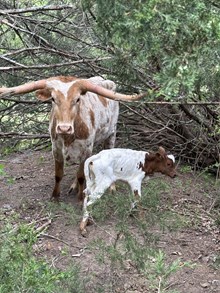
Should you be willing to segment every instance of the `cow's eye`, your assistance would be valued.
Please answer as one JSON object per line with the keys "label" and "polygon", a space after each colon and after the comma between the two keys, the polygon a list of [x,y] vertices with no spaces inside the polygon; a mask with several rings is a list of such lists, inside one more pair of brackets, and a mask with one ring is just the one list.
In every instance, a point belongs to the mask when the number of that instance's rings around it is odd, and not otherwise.
{"label": "cow's eye", "polygon": [[77,104],[80,100],[79,96],[76,101]]}
{"label": "cow's eye", "polygon": [[55,102],[55,99],[53,97],[51,98],[52,102]]}

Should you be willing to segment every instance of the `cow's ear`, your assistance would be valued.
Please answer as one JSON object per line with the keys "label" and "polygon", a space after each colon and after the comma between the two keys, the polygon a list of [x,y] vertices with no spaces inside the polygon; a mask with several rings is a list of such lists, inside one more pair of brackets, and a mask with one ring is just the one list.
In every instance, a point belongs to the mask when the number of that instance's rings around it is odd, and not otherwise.
{"label": "cow's ear", "polygon": [[36,96],[39,100],[43,101],[47,100],[51,98],[51,91],[48,89],[42,89],[38,90],[35,92]]}

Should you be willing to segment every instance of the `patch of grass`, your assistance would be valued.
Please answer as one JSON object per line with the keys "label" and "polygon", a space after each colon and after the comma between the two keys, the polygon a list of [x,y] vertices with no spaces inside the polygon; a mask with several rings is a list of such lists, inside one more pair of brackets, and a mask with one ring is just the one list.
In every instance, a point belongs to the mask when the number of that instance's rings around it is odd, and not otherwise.
{"label": "patch of grass", "polygon": [[[127,219],[131,212],[131,208],[132,202],[136,202],[137,200],[131,192],[128,185],[117,181],[116,189],[117,187],[117,192],[113,194],[107,190],[103,196],[96,202],[91,206],[90,210],[92,215],[97,222],[102,222],[109,218],[113,216],[123,221],[123,217]],[[169,193],[169,185],[165,182],[157,179],[147,181],[147,186],[143,185],[142,190],[142,196],[140,200],[141,206],[145,209],[149,211],[147,214],[150,217],[146,220],[153,222],[149,219],[152,215],[153,219],[160,203],[160,196],[162,192]]]}
{"label": "patch of grass", "polygon": [[38,236],[36,230],[29,225],[12,226],[11,224],[6,224],[4,229],[0,231],[0,293],[22,293],[20,292],[56,293],[60,292],[67,293],[71,292],[80,293],[84,293],[84,285],[80,273],[80,269],[77,265],[73,264],[71,268],[63,271],[54,268],[43,259],[35,258],[33,250],[33,246],[37,241]]}
{"label": "patch of grass", "polygon": [[13,184],[15,181],[13,177],[9,177],[5,171],[4,168],[5,168],[3,164],[0,164],[0,176],[1,176],[5,178],[6,178],[6,182],[9,184]]}
{"label": "patch of grass", "polygon": [[163,251],[151,246],[147,243],[141,237],[137,238],[137,235],[131,233],[127,225],[127,230],[125,229],[120,233],[121,237],[117,237],[115,243],[110,244],[101,239],[96,240],[91,244],[90,248],[95,248],[96,253],[96,257],[99,263],[105,264],[110,262],[113,270],[121,270],[126,269],[126,264],[129,263],[140,275],[144,275],[146,279],[146,288],[150,288],[154,292],[166,292],[173,293],[178,291],[168,290],[168,286],[170,277],[178,271],[187,266],[194,266],[189,262],[184,262],[179,258],[172,261],[168,259]]}
{"label": "patch of grass", "polygon": [[174,211],[164,211],[161,215],[159,222],[160,222],[160,226],[164,232],[167,228],[170,231],[175,231],[179,229],[191,226],[191,223],[187,216],[178,213]]}
{"label": "patch of grass", "polygon": [[81,209],[77,210],[77,208],[70,204],[68,204],[61,202],[60,203],[48,202],[47,205],[46,210],[48,210],[48,212],[52,214],[52,217],[58,213],[60,214],[61,213],[64,215],[65,219],[67,225],[74,225],[78,224],[81,218],[82,214],[82,213]]}
{"label": "patch of grass", "polygon": [[194,265],[189,262],[182,262],[179,258],[169,263],[166,258],[165,254],[160,250],[159,250],[153,255],[147,259],[145,267],[144,273],[146,276],[150,281],[150,288],[162,293],[164,292],[168,292],[173,293],[178,291],[170,290],[168,288],[169,280],[170,276],[174,274],[178,271],[185,267],[193,267]]}
{"label": "patch of grass", "polygon": [[220,254],[217,254],[215,257],[215,258],[212,265],[214,269],[219,270],[220,270]]}
{"label": "patch of grass", "polygon": [[180,172],[183,173],[190,173],[192,171],[192,167],[188,165],[184,165],[180,166]]}
{"label": "patch of grass", "polygon": [[4,165],[2,164],[0,164],[0,176],[2,176],[6,175],[5,171],[4,170]]}

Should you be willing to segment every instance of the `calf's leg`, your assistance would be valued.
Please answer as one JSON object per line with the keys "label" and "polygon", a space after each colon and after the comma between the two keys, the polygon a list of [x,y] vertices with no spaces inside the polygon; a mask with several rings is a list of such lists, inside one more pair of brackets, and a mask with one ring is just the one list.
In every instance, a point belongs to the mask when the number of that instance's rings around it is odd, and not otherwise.
{"label": "calf's leg", "polygon": [[[101,197],[105,191],[111,184],[112,182],[103,181],[102,184],[99,185],[93,182],[90,182],[90,188],[87,187],[84,192],[85,192],[85,196],[83,206],[83,218],[80,224],[80,230],[82,235],[85,236],[87,232],[86,227],[88,223],[90,214],[88,211],[88,206],[89,206],[96,202],[97,199],[101,198]],[[91,186],[95,186],[94,188]]]}

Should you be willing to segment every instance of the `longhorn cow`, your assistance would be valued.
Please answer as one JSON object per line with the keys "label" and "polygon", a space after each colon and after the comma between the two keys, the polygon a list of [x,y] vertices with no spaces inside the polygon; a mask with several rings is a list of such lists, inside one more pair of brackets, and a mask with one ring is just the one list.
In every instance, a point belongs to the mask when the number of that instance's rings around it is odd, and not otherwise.
{"label": "longhorn cow", "polygon": [[27,93],[36,91],[36,95],[39,100],[44,101],[52,99],[52,108],[50,116],[49,129],[52,145],[52,150],[55,163],[55,183],[51,198],[57,200],[60,198],[60,183],[64,174],[64,159],[70,163],[79,165],[76,178],[71,186],[70,191],[78,188],[78,197],[79,201],[83,201],[83,193],[85,177],[84,176],[84,163],[86,159],[92,155],[93,148],[94,144],[103,143],[105,148],[113,148],[115,143],[116,131],[116,127],[119,111],[119,101],[133,101],[141,98],[146,94],[126,95],[114,92],[116,87],[114,82],[100,77],[94,77],[87,79],[81,79],[74,77],[62,76],[40,80],[9,88],[4,87],[0,88],[0,95],[14,95]]}

